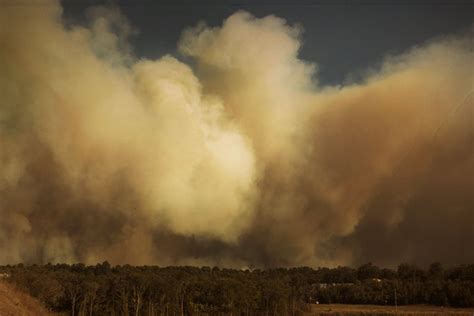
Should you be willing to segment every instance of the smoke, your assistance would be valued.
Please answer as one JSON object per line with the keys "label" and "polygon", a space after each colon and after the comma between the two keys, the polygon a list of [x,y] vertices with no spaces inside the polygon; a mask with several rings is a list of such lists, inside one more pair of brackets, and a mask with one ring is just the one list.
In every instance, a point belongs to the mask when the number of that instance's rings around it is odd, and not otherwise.
{"label": "smoke", "polygon": [[60,5],[52,0],[48,5],[28,6],[3,5],[0,17],[0,264],[22,262],[94,262],[106,260],[118,264],[182,264],[266,267],[271,266],[356,264],[370,261],[388,266],[404,261],[424,264],[437,260],[448,263],[473,262],[474,253],[469,249],[474,242],[474,185],[473,72],[472,32],[434,40],[399,56],[387,57],[383,64],[367,72],[364,81],[329,87],[317,83],[317,65],[298,59],[302,30],[273,15],[259,19],[245,12],[236,12],[215,29],[202,24],[184,31],[178,46],[180,52],[193,60],[193,68],[168,55],[156,60],[136,59],[127,39],[135,31],[117,9],[94,8],[88,11],[88,25],[65,26]]}

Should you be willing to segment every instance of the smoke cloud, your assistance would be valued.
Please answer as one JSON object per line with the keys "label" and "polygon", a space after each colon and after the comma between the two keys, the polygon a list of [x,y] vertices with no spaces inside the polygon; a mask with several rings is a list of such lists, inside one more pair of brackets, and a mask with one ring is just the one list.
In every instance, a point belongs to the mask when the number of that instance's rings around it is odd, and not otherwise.
{"label": "smoke cloud", "polygon": [[472,31],[431,41],[398,56],[387,57],[381,65],[367,72],[363,81],[328,87],[317,84],[317,65],[298,59],[302,30],[273,15],[259,19],[245,12],[236,12],[216,28],[202,24],[184,31],[177,48],[194,63],[192,67],[169,55],[156,60],[136,59],[127,39],[135,31],[117,9],[96,8],[88,11],[88,25],[65,25],[59,3],[52,0],[48,5],[28,6],[3,5],[0,11],[0,264],[23,262],[95,262],[107,260],[115,264],[182,264],[265,267],[277,266],[358,264],[367,261],[390,266],[402,261],[426,264],[436,260],[450,264],[474,261],[474,203],[473,52]]}

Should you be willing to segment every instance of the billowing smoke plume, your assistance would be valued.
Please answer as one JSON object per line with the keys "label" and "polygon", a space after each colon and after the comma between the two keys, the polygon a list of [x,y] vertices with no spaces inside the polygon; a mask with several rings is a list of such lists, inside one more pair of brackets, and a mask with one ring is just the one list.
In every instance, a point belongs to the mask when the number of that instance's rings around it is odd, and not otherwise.
{"label": "billowing smoke plume", "polygon": [[474,262],[474,195],[473,60],[472,33],[440,39],[399,56],[389,58],[377,69],[368,72],[363,82],[334,87],[318,86],[316,65],[298,59],[301,30],[272,15],[258,20],[246,12],[236,12],[215,29],[202,25],[184,31],[178,50],[193,60],[193,68],[168,55],[158,60],[137,60],[126,40],[133,30],[116,9],[90,9],[88,26],[64,26],[58,2],[34,6],[3,6],[0,11],[0,264],[22,262],[94,262],[107,260],[113,263],[148,264],[203,264],[231,266],[270,266],[355,264],[363,262],[391,265],[404,261],[424,264],[436,260],[448,263]]}

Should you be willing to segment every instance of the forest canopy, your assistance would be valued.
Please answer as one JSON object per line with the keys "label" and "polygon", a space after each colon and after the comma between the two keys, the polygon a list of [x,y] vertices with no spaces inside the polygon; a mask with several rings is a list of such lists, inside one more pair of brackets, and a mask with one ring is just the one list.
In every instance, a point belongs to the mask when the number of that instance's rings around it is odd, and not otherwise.
{"label": "forest canopy", "polygon": [[111,266],[107,261],[94,266],[60,264],[0,266],[0,270],[6,279],[39,299],[53,311],[69,312],[73,315],[194,315],[204,314],[213,315],[222,314],[245,315],[298,315],[309,309],[309,304],[328,303],[394,305],[421,304],[460,307],[474,307],[474,264],[457,266],[446,269],[439,263],[432,263],[427,270],[411,264],[400,264],[396,270],[381,268],[369,263],[356,268],[344,267],[314,269],[307,267],[284,268],[261,270],[241,270],[212,267],[184,267],[133,266],[127,265]]}

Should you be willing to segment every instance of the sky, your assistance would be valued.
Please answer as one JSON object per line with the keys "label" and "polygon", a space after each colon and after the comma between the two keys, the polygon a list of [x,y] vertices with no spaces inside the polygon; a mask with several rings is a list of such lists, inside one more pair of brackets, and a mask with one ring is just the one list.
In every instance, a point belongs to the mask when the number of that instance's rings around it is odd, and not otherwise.
{"label": "sky", "polygon": [[[218,26],[226,17],[239,10],[244,10],[258,17],[273,15],[283,18],[291,24],[298,24],[304,29],[300,58],[318,63],[318,79],[325,84],[340,84],[347,80],[358,80],[367,67],[378,66],[385,56],[399,54],[412,47],[433,39],[464,30],[470,27],[474,20],[473,5],[471,1],[311,1],[284,1],[280,0],[266,1],[231,1],[227,0],[207,1],[155,1],[147,0],[111,2],[120,7],[122,12],[139,33],[131,38],[135,52],[139,57],[157,58],[165,54],[171,54],[181,57],[175,48],[183,29],[194,26],[202,20],[211,26]],[[75,21],[84,19],[85,8],[107,1],[63,0],[65,16]]]}
{"label": "sky", "polygon": [[64,262],[93,264],[107,260],[112,264],[217,266],[239,268],[358,265],[369,262],[389,268],[405,262],[425,266],[437,261],[447,266],[474,262],[474,91],[473,12],[471,3],[345,2],[205,2],[160,3],[148,1],[99,4],[95,2],[44,0],[0,0],[0,264]]}

